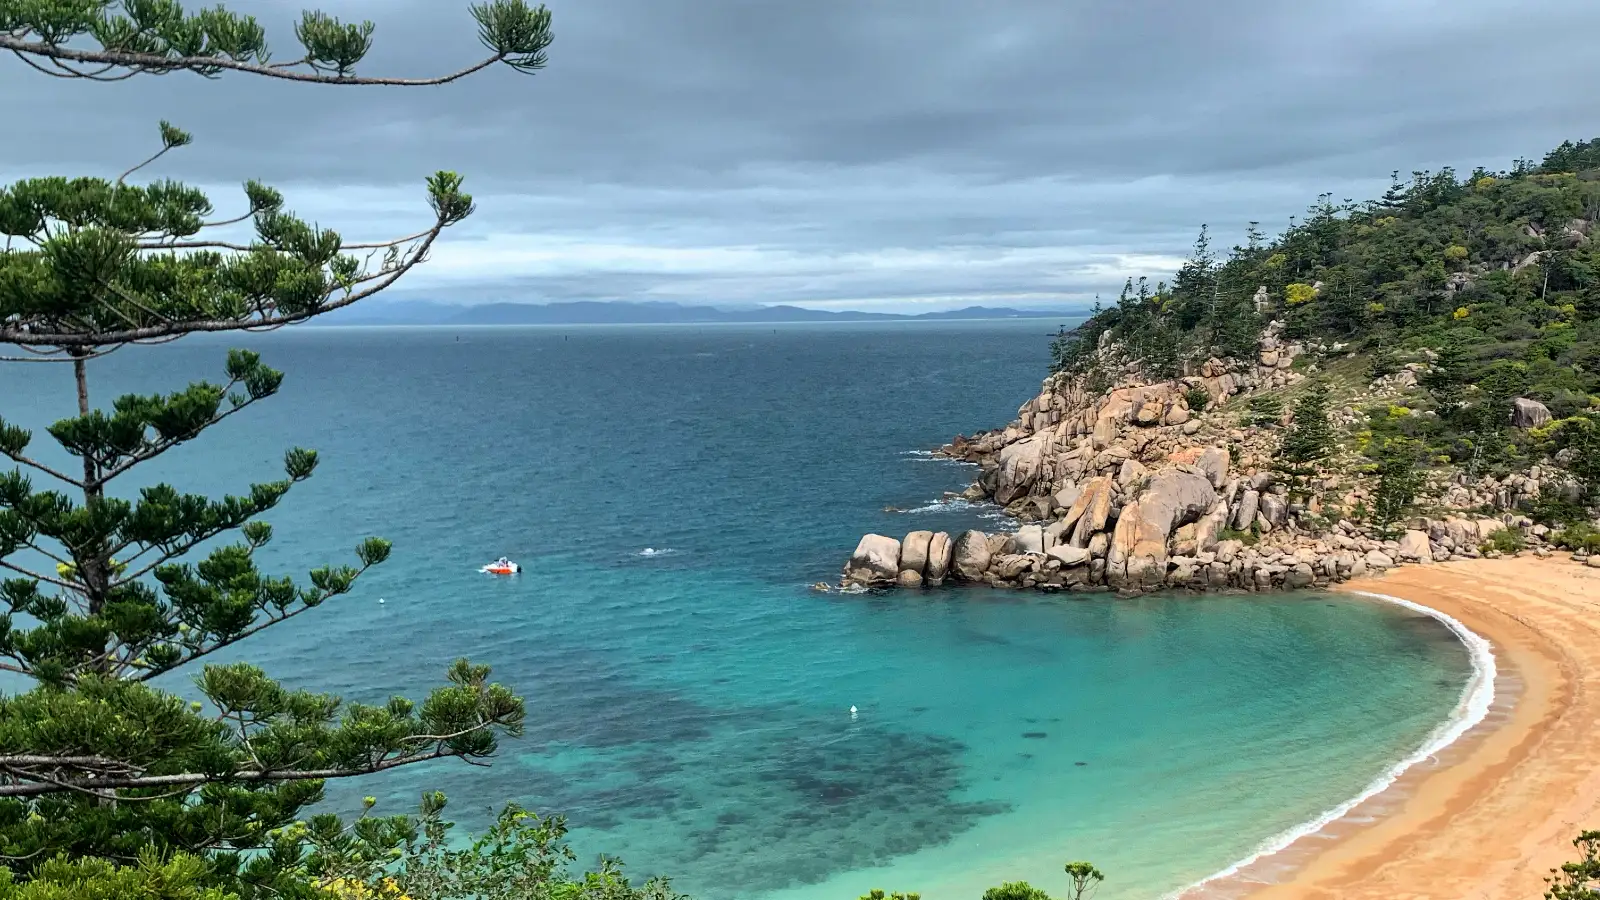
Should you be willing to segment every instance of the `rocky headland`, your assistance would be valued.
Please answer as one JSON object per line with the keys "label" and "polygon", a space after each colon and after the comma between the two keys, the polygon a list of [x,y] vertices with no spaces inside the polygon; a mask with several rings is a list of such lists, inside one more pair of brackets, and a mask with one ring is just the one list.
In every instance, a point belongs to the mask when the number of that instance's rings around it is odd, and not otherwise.
{"label": "rocky headland", "polygon": [[[1344,348],[1284,341],[1280,321],[1268,324],[1251,359],[1208,359],[1189,376],[1145,383],[1133,366],[1114,384],[1096,392],[1085,375],[1054,374],[1006,427],[956,438],[935,453],[977,465],[980,476],[960,497],[972,501],[992,501],[1020,523],[1015,532],[911,532],[903,537],[864,535],[844,569],[840,588],[929,587],[958,583],[1050,591],[1269,590],[1320,587],[1409,565],[1521,553],[1548,555],[1547,530],[1516,510],[1542,491],[1574,489],[1555,467],[1475,480],[1453,470],[1428,473],[1427,512],[1379,527],[1362,513],[1374,504],[1374,481],[1336,453],[1311,472],[1285,473],[1277,457],[1289,411],[1278,421],[1251,421],[1242,412],[1251,396],[1292,393],[1306,375],[1336,366]],[[1328,417],[1335,428],[1357,426],[1356,407],[1397,397],[1416,387],[1423,362],[1384,377],[1350,386]],[[1539,427],[1550,418],[1537,401],[1517,400],[1516,427]]]}

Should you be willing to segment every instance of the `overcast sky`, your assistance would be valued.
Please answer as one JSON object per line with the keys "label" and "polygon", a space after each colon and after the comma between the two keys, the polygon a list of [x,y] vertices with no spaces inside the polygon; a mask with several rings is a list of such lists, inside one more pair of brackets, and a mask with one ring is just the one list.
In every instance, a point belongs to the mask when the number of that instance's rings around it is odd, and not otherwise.
{"label": "overcast sky", "polygon": [[[219,210],[232,211],[243,179],[255,177],[283,188],[293,209],[356,238],[402,234],[427,222],[421,179],[441,167],[463,172],[480,208],[394,298],[454,301],[624,299],[922,311],[977,303],[1049,308],[1114,293],[1126,275],[1169,276],[1204,221],[1230,246],[1253,218],[1273,233],[1324,191],[1361,199],[1382,191],[1391,169],[1506,167],[1515,156],[1536,157],[1562,139],[1600,136],[1600,3],[1590,0],[889,0],[551,0],[556,38],[546,71],[525,77],[502,66],[443,88],[342,88],[178,74],[103,85],[45,78],[10,58],[0,60],[0,174],[116,174],[153,144],[158,118],[192,131],[197,142],[146,171],[215,187]],[[417,76],[451,70],[480,55],[466,5],[449,0],[328,0],[324,12],[376,21],[376,48],[360,73]],[[280,60],[296,55],[292,26],[305,2],[228,2],[259,17]]]}

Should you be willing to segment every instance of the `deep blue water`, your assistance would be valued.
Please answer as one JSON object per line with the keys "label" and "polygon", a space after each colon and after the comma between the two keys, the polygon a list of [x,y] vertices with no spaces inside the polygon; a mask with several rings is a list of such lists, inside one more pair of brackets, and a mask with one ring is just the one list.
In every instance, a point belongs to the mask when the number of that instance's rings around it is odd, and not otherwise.
{"label": "deep blue water", "polygon": [[[671,873],[679,888],[710,900],[854,898],[871,886],[920,891],[930,900],[975,900],[984,886],[1022,877],[1053,889],[1064,858],[1091,858],[1110,876],[1102,897],[1152,897],[1221,868],[1265,839],[1338,803],[1419,743],[1453,706],[1470,669],[1466,653],[1433,621],[1369,602],[1317,596],[1061,598],[962,589],[874,596],[820,595],[806,585],[833,576],[862,533],[1002,526],[979,509],[933,502],[971,480],[968,468],[915,455],[955,434],[1006,423],[1044,375],[1050,322],[697,328],[313,329],[131,349],[92,364],[92,400],[219,377],[226,346],[251,346],[288,374],[282,392],[151,466],[182,489],[221,492],[279,476],[282,451],[295,443],[322,451],[322,467],[269,517],[279,536],[262,556],[277,571],[350,561],[349,548],[374,533],[394,540],[394,558],[368,575],[355,593],[245,642],[225,658],[249,658],[290,684],[368,701],[423,692],[458,655],[489,663],[528,699],[528,729],[487,769],[439,763],[329,787],[332,804],[348,808],[371,793],[385,812],[409,808],[423,789],[444,788],[458,820],[474,824],[505,800],[568,814],[582,859],[619,854],[637,874]],[[68,371],[57,367],[0,365],[0,414],[35,428],[74,410]],[[476,569],[502,553],[523,562],[522,577],[495,580]]]}

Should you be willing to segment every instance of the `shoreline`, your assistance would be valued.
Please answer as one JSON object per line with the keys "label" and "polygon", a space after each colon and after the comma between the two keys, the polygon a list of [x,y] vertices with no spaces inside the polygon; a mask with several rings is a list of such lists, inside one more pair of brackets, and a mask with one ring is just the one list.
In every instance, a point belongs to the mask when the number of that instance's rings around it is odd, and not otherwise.
{"label": "shoreline", "polygon": [[1560,559],[1516,558],[1414,566],[1337,587],[1342,592],[1400,605],[1431,616],[1451,628],[1473,656],[1474,672],[1456,708],[1419,749],[1387,769],[1360,794],[1306,823],[1267,839],[1251,855],[1167,896],[1187,900],[1331,900],[1335,898],[1539,898],[1549,871],[1575,855],[1570,842],[1580,831],[1600,824],[1600,748],[1600,671],[1600,571]]}

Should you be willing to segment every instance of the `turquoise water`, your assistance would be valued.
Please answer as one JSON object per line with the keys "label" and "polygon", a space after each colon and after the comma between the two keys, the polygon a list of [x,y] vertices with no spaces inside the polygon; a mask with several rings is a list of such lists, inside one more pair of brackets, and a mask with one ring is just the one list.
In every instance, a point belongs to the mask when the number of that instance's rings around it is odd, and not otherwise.
{"label": "turquoise water", "polygon": [[[369,533],[394,539],[395,555],[353,595],[241,644],[237,651],[292,684],[370,701],[426,689],[459,654],[489,663],[529,700],[529,730],[487,770],[446,763],[330,786],[330,802],[347,808],[369,793],[396,812],[438,786],[465,823],[508,799],[569,816],[580,855],[619,854],[637,874],[670,873],[679,888],[710,900],[851,900],[871,887],[921,891],[928,900],[976,900],[985,886],[1020,878],[1054,889],[1065,858],[1090,858],[1109,876],[1102,898],[1154,897],[1205,876],[1358,791],[1447,717],[1471,671],[1467,654],[1439,623],[1370,601],[1319,596],[1061,598],[972,590],[866,596],[816,595],[806,585],[833,576],[861,533],[999,526],[984,509],[932,502],[970,481],[970,469],[911,452],[1010,418],[1044,373],[1048,325],[1035,322],[741,327],[412,330],[302,329],[247,340],[288,375],[282,394],[160,461],[160,473],[183,488],[221,492],[277,476],[282,450],[295,442],[321,450],[324,465],[269,518],[279,534],[265,558],[288,570],[336,561]],[[95,401],[124,390],[170,390],[191,377],[218,376],[226,341],[196,338],[157,349],[132,348],[93,365]],[[66,370],[0,364],[0,413],[35,427],[72,410]],[[502,553],[525,564],[518,579],[491,579],[475,569]]]}

